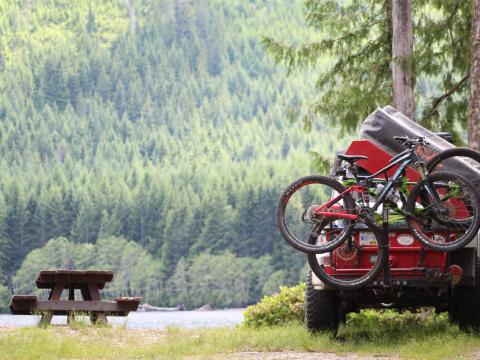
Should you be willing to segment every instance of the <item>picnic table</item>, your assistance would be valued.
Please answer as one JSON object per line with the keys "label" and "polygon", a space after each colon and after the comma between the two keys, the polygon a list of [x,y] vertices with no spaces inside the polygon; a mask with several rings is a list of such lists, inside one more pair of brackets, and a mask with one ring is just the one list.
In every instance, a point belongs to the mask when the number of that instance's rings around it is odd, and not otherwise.
{"label": "picnic table", "polygon": [[[100,295],[100,290],[104,288],[105,284],[112,281],[114,273],[110,271],[57,270],[48,270],[39,272],[36,281],[36,285],[38,289],[50,289],[48,300],[39,300],[36,296],[30,295],[14,295],[11,301],[10,308],[11,314],[41,314],[40,325],[46,325],[50,323],[54,315],[67,315],[67,320],[69,324],[74,318],[75,314],[82,313],[89,313],[92,324],[107,323],[106,316],[127,316],[130,311],[136,311],[141,300],[141,297],[120,297],[113,301],[102,301]],[[75,289],[80,290],[83,300],[75,299]],[[61,297],[64,290],[68,290],[68,300],[62,300]]]}

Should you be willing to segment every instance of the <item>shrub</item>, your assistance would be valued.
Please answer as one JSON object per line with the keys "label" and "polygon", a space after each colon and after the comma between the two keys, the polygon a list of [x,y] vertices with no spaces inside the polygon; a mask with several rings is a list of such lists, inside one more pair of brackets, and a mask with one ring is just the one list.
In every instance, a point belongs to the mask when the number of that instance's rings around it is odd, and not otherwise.
{"label": "shrub", "polygon": [[290,322],[303,322],[304,316],[304,299],[305,285],[303,283],[293,287],[280,286],[280,293],[270,296],[266,296],[258,303],[247,308],[244,313],[245,318],[244,325],[248,327],[255,327],[281,325]]}

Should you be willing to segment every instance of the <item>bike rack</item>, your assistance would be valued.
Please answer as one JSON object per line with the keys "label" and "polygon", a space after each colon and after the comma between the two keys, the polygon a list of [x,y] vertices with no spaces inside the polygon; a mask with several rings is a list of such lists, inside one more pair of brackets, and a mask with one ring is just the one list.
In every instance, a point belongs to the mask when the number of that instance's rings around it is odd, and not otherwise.
{"label": "bike rack", "polygon": [[[389,243],[389,226],[388,222],[389,216],[389,208],[387,203],[383,203],[383,229],[386,242]],[[386,247],[387,255],[387,261],[385,262],[383,272],[384,270],[384,287],[390,287],[391,285],[390,263],[389,254],[389,246]]]}

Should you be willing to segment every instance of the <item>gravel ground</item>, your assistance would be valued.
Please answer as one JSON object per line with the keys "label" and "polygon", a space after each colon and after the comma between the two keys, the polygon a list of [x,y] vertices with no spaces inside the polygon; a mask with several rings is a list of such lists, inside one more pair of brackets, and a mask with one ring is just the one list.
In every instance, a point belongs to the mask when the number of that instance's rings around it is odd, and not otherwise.
{"label": "gravel ground", "polygon": [[395,357],[373,356],[363,356],[352,354],[339,355],[334,353],[314,352],[298,352],[286,351],[284,352],[246,352],[230,354],[215,358],[218,359],[247,360],[288,360],[292,359],[307,360],[396,360],[399,359]]}

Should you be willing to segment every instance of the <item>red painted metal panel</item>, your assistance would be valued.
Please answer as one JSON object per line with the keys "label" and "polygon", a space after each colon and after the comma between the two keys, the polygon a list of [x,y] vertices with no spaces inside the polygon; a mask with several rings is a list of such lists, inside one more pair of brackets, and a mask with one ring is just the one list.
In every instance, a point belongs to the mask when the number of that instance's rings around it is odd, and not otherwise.
{"label": "red painted metal panel", "polygon": [[[407,229],[396,229],[389,232],[389,239],[390,243],[389,258],[392,277],[410,275],[408,276],[423,277],[426,273],[421,269],[434,268],[442,272],[446,272],[447,268],[448,254],[424,249],[422,254],[421,245]],[[361,250],[358,252],[354,261],[344,261],[338,255],[336,249],[333,253],[333,261],[336,266],[335,270],[327,268],[327,272],[332,273],[356,276],[360,275],[372,268],[373,264],[372,260],[378,252],[377,248],[374,244],[370,245],[360,244],[360,236],[362,232],[368,233],[368,230],[358,230],[353,233],[353,237],[357,246],[361,246]]]}

